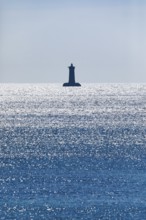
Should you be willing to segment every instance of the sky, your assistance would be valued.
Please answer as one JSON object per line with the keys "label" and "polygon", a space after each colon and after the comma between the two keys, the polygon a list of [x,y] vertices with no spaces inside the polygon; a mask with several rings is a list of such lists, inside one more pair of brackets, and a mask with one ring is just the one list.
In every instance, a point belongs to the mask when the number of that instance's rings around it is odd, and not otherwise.
{"label": "sky", "polygon": [[75,66],[76,76],[76,81],[90,83],[146,83],[146,29],[145,25],[146,17],[146,0],[61,0],[0,0],[0,83],[63,83],[68,81],[68,67],[72,62]]}

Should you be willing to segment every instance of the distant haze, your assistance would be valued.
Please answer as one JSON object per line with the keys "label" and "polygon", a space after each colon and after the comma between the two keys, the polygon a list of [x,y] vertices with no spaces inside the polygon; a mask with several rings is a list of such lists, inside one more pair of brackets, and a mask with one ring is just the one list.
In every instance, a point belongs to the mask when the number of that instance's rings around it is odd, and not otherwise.
{"label": "distant haze", "polygon": [[101,83],[128,82],[133,82],[137,83],[142,82],[146,83],[146,1],[142,0],[118,0],[76,0],[72,1],[46,0],[27,0],[23,1],[17,0],[0,0],[0,82],[29,83],[39,83],[66,82],[68,78],[68,67],[72,62],[76,68],[76,81],[83,82],[97,82]]}

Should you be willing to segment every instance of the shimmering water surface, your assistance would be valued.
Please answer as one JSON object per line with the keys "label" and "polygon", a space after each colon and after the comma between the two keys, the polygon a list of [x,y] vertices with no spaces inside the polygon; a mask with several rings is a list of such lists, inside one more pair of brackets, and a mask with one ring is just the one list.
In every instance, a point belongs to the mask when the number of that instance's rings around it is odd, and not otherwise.
{"label": "shimmering water surface", "polygon": [[83,84],[81,88],[65,88],[60,84],[34,84],[30,85],[16,84],[1,84],[0,87],[0,220],[17,219],[39,219],[101,219],[105,220],[122,219],[139,219],[141,220],[146,218],[146,84]]}

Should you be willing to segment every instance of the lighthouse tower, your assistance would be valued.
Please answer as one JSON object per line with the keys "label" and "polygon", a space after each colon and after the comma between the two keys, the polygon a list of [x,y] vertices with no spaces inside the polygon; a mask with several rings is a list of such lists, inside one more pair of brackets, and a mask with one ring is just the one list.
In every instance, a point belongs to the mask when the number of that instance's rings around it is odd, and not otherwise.
{"label": "lighthouse tower", "polygon": [[70,67],[69,65],[69,83],[71,84],[75,84],[75,73],[74,70],[75,72],[75,68],[72,63]]}
{"label": "lighthouse tower", "polygon": [[63,86],[81,86],[81,84],[80,83],[76,83],[75,80],[75,68],[72,63],[69,67],[69,82],[68,83],[64,83]]}

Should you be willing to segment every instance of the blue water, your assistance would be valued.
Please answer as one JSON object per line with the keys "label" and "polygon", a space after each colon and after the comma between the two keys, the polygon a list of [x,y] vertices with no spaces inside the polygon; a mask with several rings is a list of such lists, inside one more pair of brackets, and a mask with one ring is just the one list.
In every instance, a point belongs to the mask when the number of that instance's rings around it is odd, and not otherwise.
{"label": "blue water", "polygon": [[65,88],[60,84],[1,84],[0,87],[0,220],[16,219],[20,220],[63,219],[97,219],[108,220],[137,219],[141,220],[146,219],[146,84],[83,84],[81,88]]}

